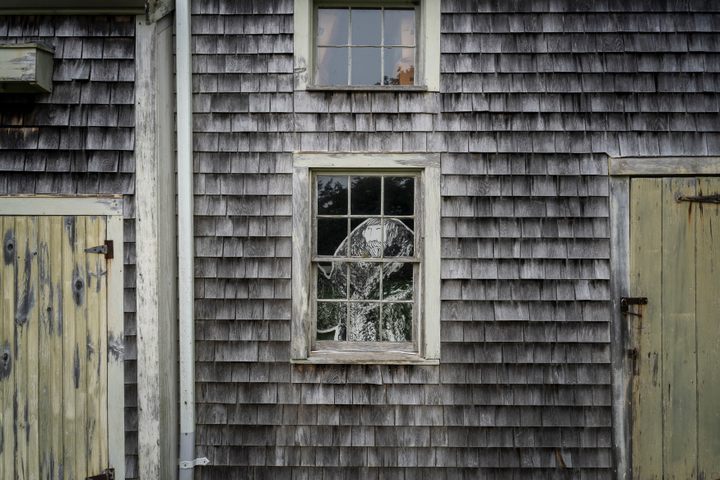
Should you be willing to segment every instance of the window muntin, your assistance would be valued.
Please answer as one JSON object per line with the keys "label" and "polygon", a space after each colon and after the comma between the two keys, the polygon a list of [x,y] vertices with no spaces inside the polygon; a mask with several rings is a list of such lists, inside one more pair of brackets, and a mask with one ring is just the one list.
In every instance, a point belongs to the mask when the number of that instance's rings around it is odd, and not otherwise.
{"label": "window muntin", "polygon": [[419,175],[415,172],[389,173],[356,173],[316,172],[313,179],[313,253],[312,257],[313,283],[313,322],[312,327],[314,348],[354,348],[375,345],[410,351],[417,351],[420,272],[421,265],[418,229],[419,207],[418,191]]}
{"label": "window muntin", "polygon": [[414,85],[417,61],[417,17],[415,8],[390,7],[343,7],[317,7],[315,19],[315,84],[321,86]]}

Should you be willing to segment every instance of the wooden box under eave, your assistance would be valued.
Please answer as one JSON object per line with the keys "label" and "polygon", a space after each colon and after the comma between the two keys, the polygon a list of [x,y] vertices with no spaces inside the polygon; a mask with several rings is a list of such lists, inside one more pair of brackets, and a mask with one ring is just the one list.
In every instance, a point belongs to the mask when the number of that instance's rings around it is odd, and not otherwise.
{"label": "wooden box under eave", "polygon": [[54,49],[43,45],[31,43],[32,44],[8,44],[0,45],[0,93],[48,93],[52,91],[52,77]]}

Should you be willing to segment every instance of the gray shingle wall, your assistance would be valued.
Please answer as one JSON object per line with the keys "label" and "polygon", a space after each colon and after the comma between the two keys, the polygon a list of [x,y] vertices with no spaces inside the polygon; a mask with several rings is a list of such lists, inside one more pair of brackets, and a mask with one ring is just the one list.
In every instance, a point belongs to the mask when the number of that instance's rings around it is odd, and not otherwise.
{"label": "gray shingle wall", "polygon": [[135,62],[134,17],[110,17],[76,16],[72,17],[0,16],[0,43],[42,42],[55,48],[53,80],[54,88],[52,94],[36,95],[0,94],[0,195],[27,194],[125,194],[125,233],[125,322],[126,328],[125,377],[127,475],[134,478],[137,471],[137,435],[135,341],[135,320],[134,187],[134,82]]}
{"label": "gray shingle wall", "polygon": [[[200,478],[333,479],[337,478],[410,479],[499,478],[611,478],[612,459],[607,155],[699,155],[720,153],[718,105],[720,62],[720,5],[705,1],[442,1],[442,93],[292,93],[292,1],[197,0],[193,2],[196,178],[196,308],[199,454],[208,456],[213,466],[200,469]],[[291,151],[442,152],[442,358],[440,367],[364,366],[290,366]]]}

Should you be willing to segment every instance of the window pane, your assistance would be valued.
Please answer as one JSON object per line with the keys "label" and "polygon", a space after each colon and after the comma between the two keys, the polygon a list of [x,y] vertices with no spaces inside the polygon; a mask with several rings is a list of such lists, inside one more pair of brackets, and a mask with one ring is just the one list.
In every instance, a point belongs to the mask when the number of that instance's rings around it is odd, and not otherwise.
{"label": "window pane", "polygon": [[351,219],[351,226],[352,230],[350,244],[350,256],[354,257],[375,258],[380,257],[382,253],[383,247],[382,224],[380,218],[369,218],[367,219]]}
{"label": "window pane", "polygon": [[350,313],[350,323],[348,335],[348,340],[353,341],[378,341],[379,319],[380,308],[379,304],[369,303],[349,303]]}
{"label": "window pane", "polygon": [[317,265],[317,299],[343,299],[347,298],[347,264],[338,262],[322,263]]}
{"label": "window pane", "polygon": [[385,45],[398,45],[415,46],[415,10],[386,9],[384,13],[384,22]]}
{"label": "window pane", "polygon": [[381,177],[377,176],[370,176],[368,177],[351,177],[351,214],[356,215],[380,215],[381,191]]}
{"label": "window pane", "polygon": [[323,46],[328,45],[346,45],[348,42],[349,20],[349,9],[338,9],[322,8],[318,10],[317,35],[317,45]]}
{"label": "window pane", "polygon": [[384,85],[414,85],[415,61],[415,48],[384,48]]}
{"label": "window pane", "polygon": [[352,58],[352,65],[351,67],[352,75],[351,85],[380,85],[381,77],[381,48],[352,48],[351,54]]}
{"label": "window pane", "polygon": [[381,267],[379,263],[361,262],[353,262],[349,264],[350,272],[350,298],[360,300],[379,300],[380,278]]}
{"label": "window pane", "polygon": [[384,177],[384,214],[389,215],[414,215],[414,177]]}
{"label": "window pane", "polygon": [[351,16],[352,30],[351,45],[381,45],[381,9],[352,9]]}
{"label": "window pane", "polygon": [[414,255],[414,233],[408,225],[399,219],[390,218],[384,220],[384,237],[385,241],[384,250],[384,256],[396,256],[405,257]]}
{"label": "window pane", "polygon": [[347,236],[347,219],[333,219],[319,218],[317,221],[317,255],[335,255],[346,256],[346,245],[342,244],[344,248],[339,251],[337,251]]}
{"label": "window pane", "polygon": [[393,341],[397,342],[404,341],[412,341],[412,303],[398,303],[396,304],[383,304],[383,311],[382,332],[381,341]]}
{"label": "window pane", "polygon": [[413,271],[414,267],[412,263],[388,263],[383,266],[383,300],[412,300],[413,296]]}
{"label": "window pane", "polygon": [[347,214],[347,202],[348,198],[347,185],[347,177],[343,176],[317,176],[317,193],[318,199],[317,210],[318,214],[329,214],[342,215]]}
{"label": "window pane", "polygon": [[317,49],[316,70],[316,82],[320,85],[348,85],[348,48],[332,48],[320,47]]}
{"label": "window pane", "polygon": [[317,302],[317,340],[328,340],[343,341],[347,339],[346,329],[347,311],[347,304],[343,302]]}

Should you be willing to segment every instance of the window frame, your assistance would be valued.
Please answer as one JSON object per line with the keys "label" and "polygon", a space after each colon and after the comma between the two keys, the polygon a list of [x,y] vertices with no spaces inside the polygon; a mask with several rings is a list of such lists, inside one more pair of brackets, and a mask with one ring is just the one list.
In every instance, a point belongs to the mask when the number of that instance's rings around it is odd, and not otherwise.
{"label": "window frame", "polygon": [[[440,154],[294,154],[293,167],[293,225],[291,363],[426,364],[438,364],[440,354]],[[380,174],[417,175],[415,196],[416,200],[415,223],[416,246],[419,263],[414,301],[416,313],[414,329],[417,334],[412,342],[344,342],[322,341],[321,348],[315,348],[315,295],[316,267],[314,251],[314,181],[316,174]],[[408,343],[415,345],[408,349]]]}
{"label": "window frame", "polygon": [[[440,0],[421,0],[418,7],[417,1],[405,0],[397,0],[387,4],[379,1],[352,1],[294,0],[294,62],[295,90],[348,90],[371,91],[439,91],[440,83]],[[416,30],[415,51],[416,60],[414,85],[315,85],[315,48],[316,16],[318,7],[333,6],[362,7],[384,6],[389,7],[411,6],[416,8]]]}

